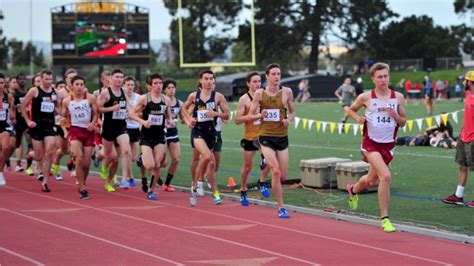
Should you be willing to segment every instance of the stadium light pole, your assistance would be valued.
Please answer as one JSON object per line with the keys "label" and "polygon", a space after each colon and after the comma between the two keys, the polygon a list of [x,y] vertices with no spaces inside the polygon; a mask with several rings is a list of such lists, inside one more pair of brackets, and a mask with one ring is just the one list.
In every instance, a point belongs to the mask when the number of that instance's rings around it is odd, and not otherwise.
{"label": "stadium light pole", "polygon": [[29,1],[30,9],[30,45],[29,49],[30,57],[30,74],[32,77],[33,73],[33,54],[32,56],[33,48],[32,36],[33,34],[33,28],[32,7],[32,0]]}

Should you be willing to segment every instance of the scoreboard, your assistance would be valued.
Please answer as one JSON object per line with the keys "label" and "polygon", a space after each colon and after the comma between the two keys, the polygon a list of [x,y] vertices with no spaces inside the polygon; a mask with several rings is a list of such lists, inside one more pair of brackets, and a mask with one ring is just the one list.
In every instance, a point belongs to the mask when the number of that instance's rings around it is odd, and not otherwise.
{"label": "scoreboard", "polygon": [[149,14],[148,9],[128,4],[116,2],[81,2],[62,6],[51,9],[52,23],[52,55],[53,65],[120,64],[148,65],[150,61],[149,32]]}

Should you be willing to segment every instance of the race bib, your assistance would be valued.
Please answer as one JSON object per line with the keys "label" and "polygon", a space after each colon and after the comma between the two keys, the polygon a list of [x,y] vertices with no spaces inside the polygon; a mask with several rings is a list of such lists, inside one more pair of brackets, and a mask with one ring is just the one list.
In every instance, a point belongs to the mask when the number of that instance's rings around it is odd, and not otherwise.
{"label": "race bib", "polygon": [[211,121],[214,119],[210,117],[208,117],[207,112],[208,114],[208,110],[198,110],[197,113],[197,121],[200,122]]}
{"label": "race bib", "polygon": [[280,110],[278,109],[264,109],[264,110],[266,113],[265,118],[264,116],[263,121],[270,122],[279,122],[280,120]]}
{"label": "race bib", "polygon": [[126,118],[126,110],[124,109],[120,109],[117,111],[113,111],[112,118],[112,119],[117,120],[125,120]]}
{"label": "race bib", "polygon": [[77,121],[90,121],[90,115],[86,114],[88,113],[82,112],[75,112],[73,115],[74,120]]}
{"label": "race bib", "polygon": [[159,126],[163,125],[163,117],[165,116],[161,115],[155,115],[151,114],[148,116],[148,120],[152,123],[150,124],[154,126]]}
{"label": "race bib", "polygon": [[382,128],[385,127],[394,127],[395,125],[395,119],[391,117],[387,114],[384,115],[383,113],[374,113],[372,116],[372,122],[375,128],[376,127]]}
{"label": "race bib", "polygon": [[46,113],[53,113],[55,108],[55,106],[53,102],[43,102],[45,101],[41,102],[40,111]]}
{"label": "race bib", "polygon": [[0,121],[6,121],[7,119],[7,117],[6,110],[0,110]]}

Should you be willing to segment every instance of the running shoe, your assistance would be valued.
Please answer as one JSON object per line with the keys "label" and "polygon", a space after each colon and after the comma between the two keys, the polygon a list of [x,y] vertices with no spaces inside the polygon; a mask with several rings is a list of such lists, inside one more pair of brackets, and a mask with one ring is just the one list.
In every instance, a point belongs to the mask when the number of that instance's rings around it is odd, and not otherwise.
{"label": "running shoe", "polygon": [[33,176],[34,174],[34,172],[31,167],[28,167],[25,171],[26,174],[30,176]]}
{"label": "running shoe", "polygon": [[2,172],[0,172],[0,186],[5,185],[6,185],[6,180]]}
{"label": "running shoe", "polygon": [[460,205],[464,205],[463,197],[459,198],[454,194],[452,195],[447,197],[443,199],[442,198],[442,202],[450,204]]}
{"label": "running shoe", "polygon": [[108,179],[109,173],[109,169],[103,165],[102,166],[100,170],[100,178],[105,181],[106,180]]}
{"label": "running shoe", "polygon": [[38,181],[43,181],[44,180],[44,176],[43,173],[39,173],[38,177],[37,178]]}
{"label": "running shoe", "polygon": [[197,196],[204,196],[204,182],[202,181],[197,181],[197,189],[196,187],[197,192]]}
{"label": "running shoe", "polygon": [[52,164],[51,169],[52,167],[53,174],[54,176],[58,176],[60,173],[60,165],[55,163],[56,164]]}
{"label": "running shoe", "polygon": [[259,182],[259,189],[261,193],[264,198],[268,198],[270,196],[270,192],[265,182]]}
{"label": "running shoe", "polygon": [[157,199],[156,195],[151,191],[147,193],[147,198],[150,200],[156,201]]}
{"label": "running shoe", "polygon": [[142,178],[142,191],[146,193],[148,192],[148,185],[147,178]]}
{"label": "running shoe", "polygon": [[474,201],[472,201],[468,203],[465,205],[468,207],[474,208]]}
{"label": "running shoe", "polygon": [[197,203],[197,190],[196,190],[192,187],[191,186],[191,191],[190,204],[191,206],[195,206]]}
{"label": "running shoe", "polygon": [[124,189],[125,190],[129,189],[130,187],[129,183],[125,180],[122,180],[120,183],[120,188]]}
{"label": "running shoe", "polygon": [[88,192],[86,190],[82,190],[81,192],[80,190],[80,199],[83,200],[88,200],[89,198]]}
{"label": "running shoe", "polygon": [[15,169],[15,172],[20,172],[24,171],[24,170],[21,165],[17,165]]}
{"label": "running shoe", "polygon": [[391,233],[391,232],[395,232],[396,230],[392,225],[389,218],[387,218],[389,217],[382,219],[381,223],[382,229],[383,227],[384,232]]}
{"label": "running shoe", "polygon": [[59,174],[55,176],[55,180],[59,181],[63,180],[63,178],[61,172],[59,172]]}
{"label": "running shoe", "polygon": [[67,160],[67,168],[70,172],[71,171],[74,169],[74,162],[72,158],[71,158]]}
{"label": "running shoe", "polygon": [[215,193],[213,197],[213,202],[215,205],[219,205],[222,204],[222,199],[219,194],[220,193]]}
{"label": "running shoe", "polygon": [[259,168],[262,170],[264,170],[266,167],[265,159],[263,154],[260,154],[261,158],[260,162],[259,163]]}
{"label": "running shoe", "polygon": [[44,192],[51,192],[51,191],[46,183],[45,183],[41,185],[43,186],[42,187],[41,191]]}
{"label": "running shoe", "polygon": [[106,183],[104,187],[104,190],[108,192],[115,192],[115,190],[113,186],[109,183]]}
{"label": "running shoe", "polygon": [[5,164],[7,171],[11,171],[12,170],[11,166],[11,162],[9,158],[5,163]]}
{"label": "running shoe", "polygon": [[290,218],[290,217],[286,209],[284,208],[280,208],[278,212],[278,217],[281,218]]}
{"label": "running shoe", "polygon": [[120,186],[120,182],[119,182],[117,177],[115,176],[114,175],[113,182],[113,186],[115,187],[119,187]]}
{"label": "running shoe", "polygon": [[135,187],[136,186],[136,182],[134,178],[129,178],[128,181],[130,187]]}
{"label": "running shoe", "polygon": [[137,156],[136,160],[136,164],[138,167],[142,167],[143,165],[142,156],[141,154]]}
{"label": "running shoe", "polygon": [[247,198],[247,192],[245,191],[241,191],[240,202],[242,206],[248,206],[249,204],[249,202]]}
{"label": "running shoe", "polygon": [[358,195],[352,193],[353,184],[348,184],[346,187],[347,190],[349,194],[349,198],[348,202],[350,209],[354,211],[357,210],[358,204]]}
{"label": "running shoe", "polygon": [[165,184],[163,187],[163,190],[167,192],[175,192],[175,189]]}

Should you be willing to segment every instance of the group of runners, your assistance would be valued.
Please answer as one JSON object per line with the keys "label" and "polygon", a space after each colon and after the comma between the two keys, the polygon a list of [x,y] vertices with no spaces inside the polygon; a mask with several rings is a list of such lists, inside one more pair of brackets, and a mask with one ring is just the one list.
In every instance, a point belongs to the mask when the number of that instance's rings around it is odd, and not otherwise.
{"label": "group of runners", "polygon": [[[170,185],[178,166],[180,158],[179,134],[176,126],[179,121],[191,128],[192,159],[190,172],[192,178],[190,205],[196,206],[198,196],[204,196],[204,180],[208,181],[214,205],[223,203],[217,186],[216,173],[220,164],[221,135],[222,123],[230,119],[230,113],[225,97],[215,89],[215,74],[210,70],[203,70],[199,74],[197,89],[189,95],[184,103],[175,98],[176,81],[164,78],[158,73],[152,73],[146,77],[147,94],[140,95],[134,92],[135,82],[134,77],[124,77],[122,70],[104,71],[101,76],[102,87],[90,94],[86,82],[74,69],[68,69],[64,81],[57,82],[53,87],[53,72],[44,70],[33,78],[31,89],[25,90],[25,76],[21,74],[9,79],[8,90],[5,76],[0,75],[0,132],[1,142],[0,169],[4,169],[16,147],[17,161],[15,171],[22,172],[22,139],[26,130],[31,139],[27,155],[27,171],[31,166],[31,157],[35,160],[38,167],[37,177],[43,192],[51,192],[48,182],[51,170],[57,180],[63,179],[58,167],[62,156],[69,154],[74,165],[80,199],[88,199],[87,182],[91,161],[99,168],[105,191],[114,192],[118,186],[122,189],[137,186],[131,169],[133,162],[140,166],[142,189],[149,200],[157,200],[156,184],[163,185],[163,191],[175,191]],[[240,175],[241,183],[240,204],[248,207],[247,190],[247,181],[257,150],[261,153],[261,171],[258,186],[263,197],[270,197],[270,192],[265,181],[267,175],[271,173],[271,188],[278,206],[278,218],[290,218],[284,206],[281,183],[288,175],[288,128],[296,115],[292,89],[281,85],[281,67],[274,63],[267,66],[265,72],[266,86],[262,87],[262,75],[258,72],[248,72],[246,79],[249,90],[238,101],[235,124],[244,124],[244,135],[240,143],[243,150],[243,164]],[[375,89],[361,94],[350,107],[345,108],[347,116],[364,125],[364,131],[361,149],[363,159],[371,165],[369,172],[356,183],[348,185],[349,207],[356,211],[358,204],[358,193],[379,181],[378,197],[383,231],[395,232],[388,215],[391,178],[389,165],[393,157],[397,130],[407,122],[403,95],[389,89],[389,65],[377,62],[370,70]],[[460,165],[460,184],[464,185],[467,178],[467,167],[472,167],[472,158],[465,147],[458,155],[466,158],[457,160]],[[167,167],[167,150],[171,158],[165,182],[161,181],[161,169]],[[472,134],[463,129],[463,140],[469,145]],[[462,199],[462,193],[458,192],[445,202],[457,203],[455,197]],[[4,175],[0,170],[0,185],[7,184]],[[121,168],[120,181],[115,177],[120,164]],[[357,113],[363,106],[365,110],[364,116]],[[467,89],[474,90],[472,78]],[[151,181],[147,177],[147,172],[151,172]]]}

